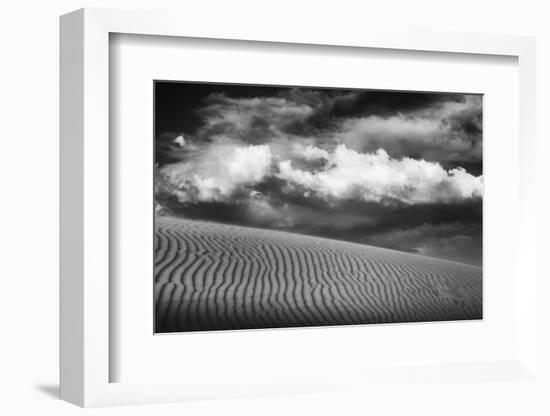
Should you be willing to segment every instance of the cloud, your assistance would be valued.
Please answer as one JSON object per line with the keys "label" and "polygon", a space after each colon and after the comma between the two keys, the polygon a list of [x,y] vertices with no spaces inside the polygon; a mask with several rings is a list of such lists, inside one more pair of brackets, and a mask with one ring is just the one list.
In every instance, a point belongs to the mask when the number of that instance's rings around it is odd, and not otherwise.
{"label": "cloud", "polygon": [[[442,202],[446,203],[469,198],[482,197],[482,177],[475,177],[460,168],[447,171],[437,163],[408,158],[392,159],[382,148],[374,153],[360,153],[340,144],[328,157],[328,163],[322,171],[313,172],[293,168],[291,161],[285,160],[278,163],[279,172],[275,175],[288,183],[291,189],[303,190],[305,194],[312,192],[321,197],[329,200],[358,199],[368,202],[388,202],[397,201],[407,204]],[[321,154],[325,153],[320,149]]]}
{"label": "cloud", "polygon": [[[457,163],[447,163],[450,159],[465,162],[481,159],[481,96],[421,95],[420,101],[428,105],[416,105],[402,94],[386,107],[403,108],[406,112],[391,112],[387,109],[378,114],[369,113],[373,94],[377,101],[387,96],[372,92],[289,89],[277,96],[255,97],[230,97],[222,93],[210,94],[197,111],[203,122],[193,134],[168,135],[157,140],[157,154],[166,164],[159,170],[179,200],[188,203],[249,198],[248,194],[270,177],[285,182],[280,191],[287,195],[298,193],[306,197],[321,198],[333,204],[343,200],[356,200],[386,204],[399,203],[410,204],[450,203],[482,196],[483,177],[470,174]],[[320,116],[333,122],[324,124],[325,129],[318,129]],[[358,109],[367,110],[367,115],[357,116]]]}
{"label": "cloud", "polygon": [[[221,201],[243,193],[244,189],[251,189],[271,177],[284,181],[286,193],[296,192],[321,198],[331,202],[350,199],[387,204],[398,202],[408,204],[449,203],[482,196],[483,182],[481,176],[475,177],[461,168],[446,170],[438,163],[408,158],[393,159],[382,148],[373,153],[360,153],[340,144],[332,152],[312,146],[296,145],[290,159],[282,158],[280,154],[274,153],[269,145],[256,145],[242,146],[223,138],[219,139],[187,161],[165,166],[160,172],[171,185],[178,190],[177,195],[182,202],[205,201]],[[308,161],[324,160],[320,166],[303,164],[297,169],[292,161],[301,159]]]}
{"label": "cloud", "polygon": [[315,110],[309,105],[281,97],[232,98],[222,94],[213,94],[208,97],[205,104],[198,112],[203,121],[203,123],[197,133],[198,137],[208,140],[214,135],[222,134],[235,140],[258,143],[265,139],[283,136],[285,131],[290,129],[295,124],[303,123]]}
{"label": "cloud", "polygon": [[329,152],[324,149],[319,148],[311,145],[306,146],[300,143],[296,143],[298,144],[294,144],[293,149],[295,155],[304,159],[307,161],[312,161],[322,159],[328,160],[329,156]]}
{"label": "cloud", "polygon": [[345,118],[334,133],[335,140],[339,140],[352,149],[363,152],[375,151],[381,147],[393,157],[399,158],[404,156],[442,162],[480,162],[482,155],[481,128],[481,96],[469,96],[462,102],[448,101],[439,103],[435,106],[407,113],[400,113],[388,116],[372,115],[361,117]]}
{"label": "cloud", "polygon": [[[276,96],[256,97],[230,97],[222,93],[210,94],[196,112],[203,122],[194,134],[198,141],[209,142],[219,135],[244,144],[280,144],[279,148],[288,147],[288,142],[305,146],[312,145],[328,150],[342,144],[359,152],[374,152],[382,147],[392,158],[408,157],[438,162],[446,168],[480,164],[482,155],[481,127],[482,97],[478,95],[412,94],[400,93],[384,94],[368,91],[333,91],[302,89],[289,89]],[[388,101],[386,97],[396,95],[400,98]],[[384,106],[403,110],[393,112]],[[414,105],[415,100],[428,105]],[[377,113],[377,104],[381,99],[382,103]]]}
{"label": "cloud", "polygon": [[175,143],[181,147],[184,147],[186,143],[185,139],[183,134],[179,134],[173,141],[173,143]]}
{"label": "cloud", "polygon": [[232,197],[237,190],[259,183],[270,173],[272,158],[270,147],[266,145],[239,146],[229,141],[220,139],[216,144],[208,147],[205,151],[196,153],[195,157],[186,162],[182,162],[166,166],[161,171],[162,176],[173,186],[178,190],[177,195],[181,202],[208,201],[219,201]]}

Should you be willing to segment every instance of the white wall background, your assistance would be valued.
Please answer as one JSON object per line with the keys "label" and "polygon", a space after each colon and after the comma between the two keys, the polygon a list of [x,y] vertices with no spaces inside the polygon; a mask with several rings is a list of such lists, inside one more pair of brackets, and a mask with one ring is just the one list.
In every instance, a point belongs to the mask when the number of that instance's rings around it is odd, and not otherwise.
{"label": "white wall background", "polygon": [[[447,30],[536,35],[538,43],[538,93],[539,173],[535,179],[541,192],[539,239],[542,248],[550,249],[545,237],[550,231],[548,219],[541,217],[550,207],[548,193],[550,176],[545,158],[550,153],[550,133],[546,120],[550,112],[550,39],[549,12],[544,1],[441,0],[329,1],[280,0],[271,2],[251,1],[89,0],[85,2],[64,0],[11,0],[3,3],[0,18],[1,43],[0,86],[0,176],[2,196],[0,207],[1,280],[0,293],[1,340],[0,347],[0,413],[8,415],[37,414],[70,415],[80,413],[81,409],[57,400],[58,366],[58,55],[58,16],[83,6],[167,10],[175,10],[189,14],[189,19],[216,13],[231,19],[234,14],[247,14],[250,18],[280,21],[282,31],[286,24],[300,22],[306,31],[310,19],[326,21],[327,31],[337,31],[339,27],[352,25],[360,36],[361,28],[372,24]],[[385,394],[356,396],[347,393],[191,403],[92,410],[98,415],[148,414],[152,413],[200,415],[363,414],[476,415],[480,414],[527,415],[550,414],[546,388],[533,388],[531,384],[490,383],[473,386],[462,384],[412,388],[397,397],[389,387]],[[545,322],[540,322],[542,347],[550,352],[549,307],[541,301],[540,310]],[[550,285],[543,280],[537,291],[549,294]],[[542,353],[541,365],[548,369],[548,358]],[[541,260],[545,276],[550,277],[549,268]]]}

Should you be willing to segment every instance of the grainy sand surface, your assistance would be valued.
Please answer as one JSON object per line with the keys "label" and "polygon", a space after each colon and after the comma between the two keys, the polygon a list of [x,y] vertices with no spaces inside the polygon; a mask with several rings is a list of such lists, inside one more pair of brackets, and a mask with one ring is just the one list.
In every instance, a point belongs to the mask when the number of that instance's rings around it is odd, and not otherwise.
{"label": "grainy sand surface", "polygon": [[155,249],[155,296],[156,332],[161,332],[354,324],[478,319],[482,318],[482,268],[423,256],[370,246],[282,232],[165,217],[157,217],[156,222]]}

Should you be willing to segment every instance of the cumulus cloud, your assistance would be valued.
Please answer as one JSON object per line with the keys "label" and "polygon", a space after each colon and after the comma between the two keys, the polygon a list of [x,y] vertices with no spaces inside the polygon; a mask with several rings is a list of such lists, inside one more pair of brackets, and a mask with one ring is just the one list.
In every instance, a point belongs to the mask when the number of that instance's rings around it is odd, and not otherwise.
{"label": "cumulus cloud", "polygon": [[305,145],[298,143],[293,146],[293,149],[296,156],[303,158],[308,161],[316,160],[321,159],[327,159],[328,161],[329,156],[329,152],[323,149],[310,145],[305,146]]}
{"label": "cumulus cloud", "polygon": [[335,133],[336,139],[340,139],[349,147],[358,151],[373,151],[383,147],[392,157],[413,157],[442,162],[464,161],[473,162],[481,161],[482,153],[481,130],[481,96],[469,96],[462,102],[449,101],[440,103],[435,106],[404,114],[400,113],[388,116],[372,115],[364,117],[356,117],[344,119]]}
{"label": "cumulus cloud", "polygon": [[219,201],[229,198],[240,188],[256,184],[262,181],[270,172],[272,157],[269,146],[261,145],[241,147],[229,142],[221,141],[215,145],[208,148],[205,152],[197,153],[195,158],[188,161],[170,165],[163,168],[161,173],[178,191],[177,196],[183,202],[204,201]]}
{"label": "cumulus cloud", "polygon": [[220,141],[188,161],[170,165],[162,169],[162,175],[179,191],[178,195],[182,202],[198,201],[219,201],[229,198],[243,189],[260,183],[270,176],[285,182],[287,191],[300,192],[307,196],[311,194],[331,201],[354,199],[370,202],[392,203],[396,201],[408,204],[430,203],[439,202],[446,203],[482,196],[482,176],[476,177],[459,168],[446,170],[438,163],[408,158],[393,159],[382,148],[373,153],[360,153],[343,145],[337,146],[333,152],[311,146],[294,146],[294,156],[307,160],[324,159],[323,167],[313,170],[294,167],[291,159],[281,159],[280,155],[274,154],[269,145],[259,145],[239,146],[229,141]]}
{"label": "cumulus cloud", "polygon": [[[405,158],[399,160],[390,158],[386,151],[380,149],[374,153],[360,153],[340,144],[332,153],[326,155],[328,163],[322,171],[312,172],[293,168],[290,160],[279,161],[277,177],[289,183],[291,187],[313,192],[321,197],[328,199],[360,199],[366,202],[387,202],[398,201],[408,204],[441,202],[445,203],[470,198],[482,196],[482,178],[473,176],[459,168],[447,171],[437,163]],[[323,150],[319,149],[320,154],[326,154]],[[309,149],[311,154],[316,149]]]}
{"label": "cumulus cloud", "polygon": [[203,122],[192,139],[181,134],[171,141],[178,146],[181,162],[165,166],[161,172],[178,191],[178,198],[183,201],[220,201],[241,193],[242,189],[261,182],[270,175],[288,183],[287,189],[303,189],[304,193],[334,200],[349,199],[383,202],[397,201],[408,204],[439,202],[445,203],[482,196],[482,178],[468,173],[459,165],[444,166],[450,160],[474,161],[481,156],[481,141],[475,138],[480,129],[481,100],[475,95],[461,101],[447,100],[403,114],[370,115],[362,117],[341,117],[326,130],[318,131],[313,128],[297,130],[296,125],[306,125],[319,115],[352,108],[359,98],[357,93],[324,94],[305,90],[291,90],[279,97],[230,98],[223,94],[211,94],[198,112]]}

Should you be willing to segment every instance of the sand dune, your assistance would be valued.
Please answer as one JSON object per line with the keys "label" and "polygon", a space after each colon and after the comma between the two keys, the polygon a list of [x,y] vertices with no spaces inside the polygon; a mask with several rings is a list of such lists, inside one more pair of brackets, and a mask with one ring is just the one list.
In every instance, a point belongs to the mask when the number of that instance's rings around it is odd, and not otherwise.
{"label": "sand dune", "polygon": [[478,319],[482,318],[482,277],[481,268],[423,256],[358,244],[274,231],[163,217],[156,218],[155,254],[155,286],[156,332],[161,332],[373,323]]}

